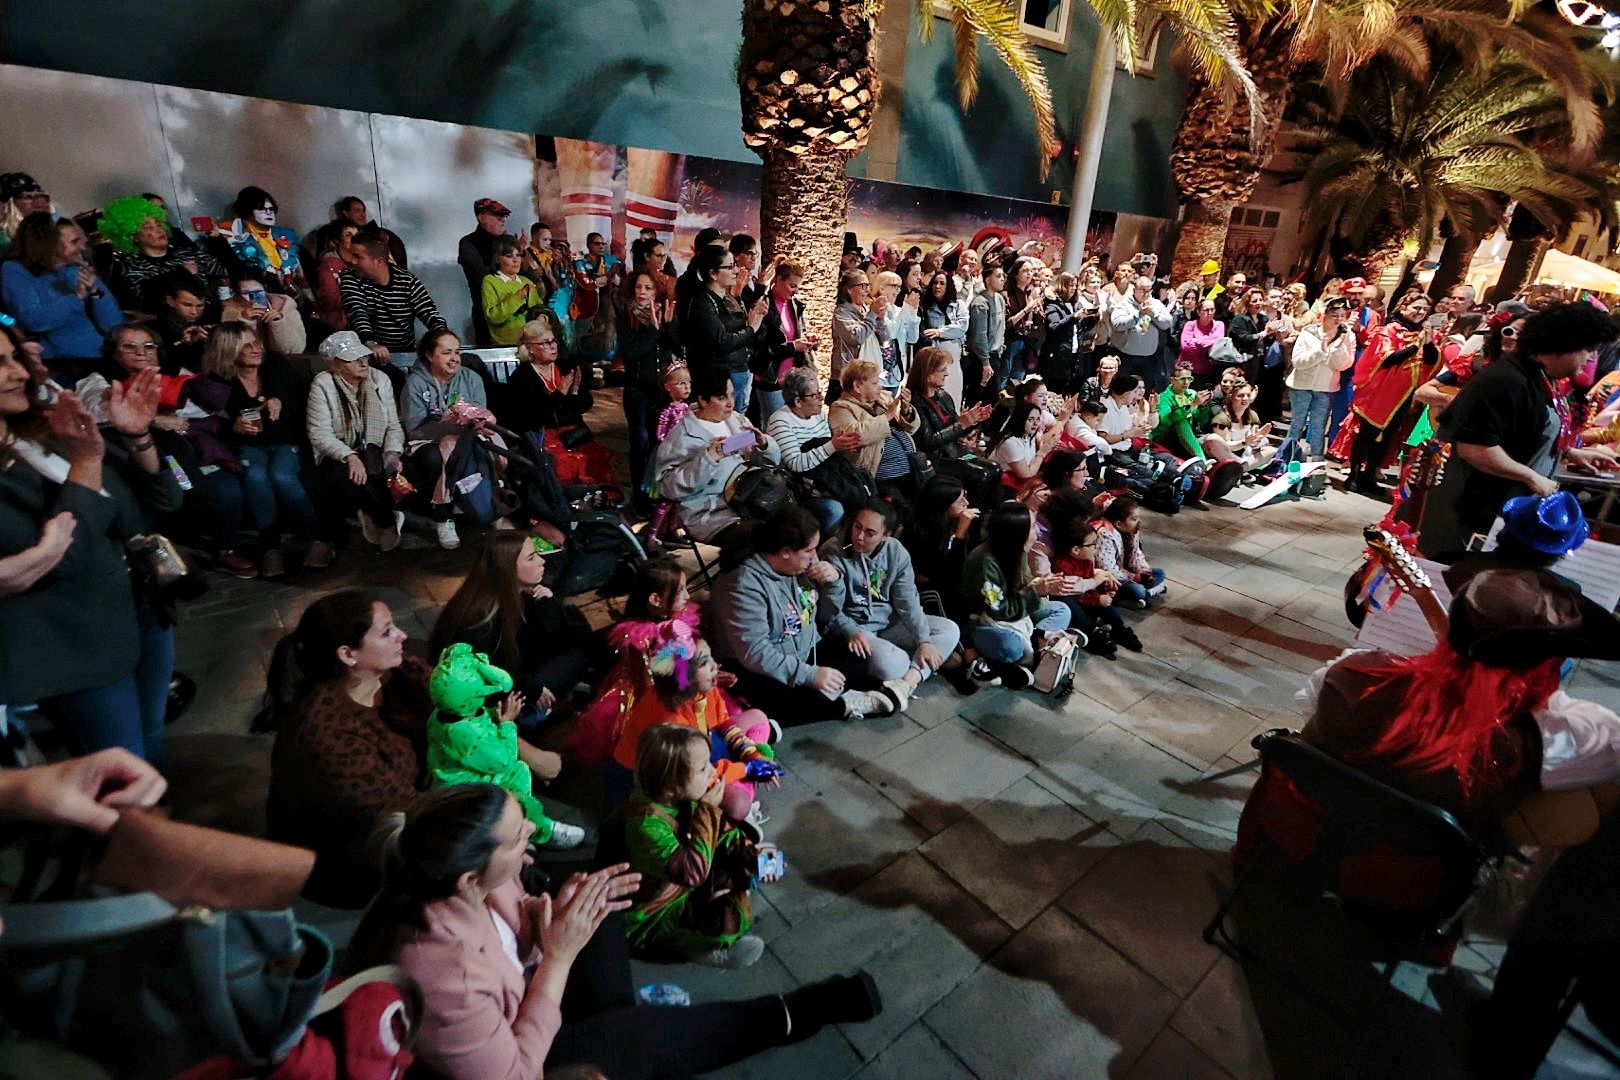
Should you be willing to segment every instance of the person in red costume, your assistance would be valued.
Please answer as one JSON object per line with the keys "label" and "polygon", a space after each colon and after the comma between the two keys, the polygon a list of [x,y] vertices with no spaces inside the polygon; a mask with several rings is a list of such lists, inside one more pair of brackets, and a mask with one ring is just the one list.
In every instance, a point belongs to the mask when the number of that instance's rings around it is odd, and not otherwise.
{"label": "person in red costume", "polygon": [[1348,448],[1350,465],[1345,490],[1375,495],[1379,492],[1378,473],[1389,463],[1411,429],[1416,415],[1412,407],[1414,391],[1426,384],[1442,360],[1440,351],[1422,325],[1433,307],[1427,297],[1417,293],[1406,300],[1395,314],[1372,334],[1355,367],[1352,415],[1339,433],[1334,453],[1338,457]]}

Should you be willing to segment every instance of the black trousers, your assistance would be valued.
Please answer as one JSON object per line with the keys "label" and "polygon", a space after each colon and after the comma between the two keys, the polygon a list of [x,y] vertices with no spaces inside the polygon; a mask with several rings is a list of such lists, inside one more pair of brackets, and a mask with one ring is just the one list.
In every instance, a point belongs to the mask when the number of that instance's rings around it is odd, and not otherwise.
{"label": "black trousers", "polygon": [[396,504],[387,487],[385,477],[379,472],[368,471],[365,484],[357,485],[350,481],[347,464],[323,458],[318,467],[325,487],[344,508],[345,515],[357,511],[363,513],[380,529],[392,528]]}
{"label": "black trousers", "polygon": [[736,671],[738,680],[734,690],[736,696],[753,708],[758,708],[784,728],[820,721],[842,719],[846,712],[841,699],[829,699],[813,687],[790,687],[769,678],[741,669],[736,664],[728,664],[726,669]]}

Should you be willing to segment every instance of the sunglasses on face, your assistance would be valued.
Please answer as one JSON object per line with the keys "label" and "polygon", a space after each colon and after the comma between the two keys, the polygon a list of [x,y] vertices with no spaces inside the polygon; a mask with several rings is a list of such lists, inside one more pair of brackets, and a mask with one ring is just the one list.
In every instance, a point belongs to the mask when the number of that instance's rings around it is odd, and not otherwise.
{"label": "sunglasses on face", "polygon": [[1506,339],[1515,339],[1520,332],[1512,326],[1506,326],[1501,329],[1500,334],[1501,338]]}

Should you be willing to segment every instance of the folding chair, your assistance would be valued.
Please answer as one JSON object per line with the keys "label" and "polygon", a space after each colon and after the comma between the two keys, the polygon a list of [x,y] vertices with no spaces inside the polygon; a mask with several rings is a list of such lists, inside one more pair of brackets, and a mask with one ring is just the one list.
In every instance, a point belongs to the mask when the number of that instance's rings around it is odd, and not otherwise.
{"label": "folding chair", "polygon": [[658,500],[654,506],[647,525],[640,538],[649,552],[689,550],[697,567],[692,576],[692,588],[708,587],[720,573],[720,562],[718,558],[706,559],[702,551],[702,545],[688,533],[681,522],[679,505],[671,500]]}

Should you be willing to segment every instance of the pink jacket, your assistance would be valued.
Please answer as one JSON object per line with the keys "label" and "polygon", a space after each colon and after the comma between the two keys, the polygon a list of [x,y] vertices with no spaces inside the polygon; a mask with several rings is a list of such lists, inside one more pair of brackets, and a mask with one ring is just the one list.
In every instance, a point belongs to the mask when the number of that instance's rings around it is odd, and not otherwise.
{"label": "pink jacket", "polygon": [[525,894],[517,880],[493,891],[481,906],[456,897],[433,902],[422,910],[426,931],[408,924],[399,928],[394,960],[421,986],[425,1010],[416,1049],[419,1058],[447,1080],[537,1080],[562,1021],[558,1002],[527,993],[528,981],[505,952],[490,913],[502,919],[519,934],[519,953],[527,964],[539,961],[538,947],[521,939],[520,911]]}
{"label": "pink jacket", "polygon": [[1207,333],[1200,329],[1197,319],[1185,323],[1181,336],[1179,360],[1190,362],[1196,375],[1212,374],[1214,367],[1209,358],[1210,347],[1226,335],[1225,324],[1219,320],[1214,320],[1210,329]]}

